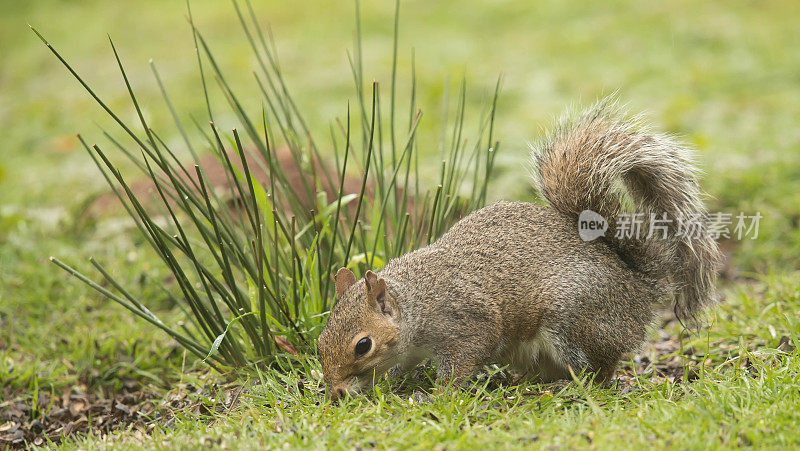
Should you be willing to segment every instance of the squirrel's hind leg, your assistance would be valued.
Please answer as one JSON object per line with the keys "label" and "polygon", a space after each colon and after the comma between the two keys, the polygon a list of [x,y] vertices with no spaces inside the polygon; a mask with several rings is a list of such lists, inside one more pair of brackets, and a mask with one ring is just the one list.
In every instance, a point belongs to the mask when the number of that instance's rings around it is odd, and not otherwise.
{"label": "squirrel's hind leg", "polygon": [[568,379],[579,375],[583,372],[589,373],[595,381],[604,385],[610,385],[613,381],[618,364],[624,352],[633,345],[633,341],[627,342],[612,334],[604,332],[604,328],[589,329],[577,327],[580,322],[570,321],[567,326],[561,329],[556,329],[552,335],[552,344],[555,351],[555,360],[559,362],[565,371],[564,377]]}
{"label": "squirrel's hind leg", "polygon": [[619,362],[619,358],[612,364],[607,364],[604,366],[597,372],[596,381],[600,383],[605,387],[609,387],[613,385],[617,368]]}

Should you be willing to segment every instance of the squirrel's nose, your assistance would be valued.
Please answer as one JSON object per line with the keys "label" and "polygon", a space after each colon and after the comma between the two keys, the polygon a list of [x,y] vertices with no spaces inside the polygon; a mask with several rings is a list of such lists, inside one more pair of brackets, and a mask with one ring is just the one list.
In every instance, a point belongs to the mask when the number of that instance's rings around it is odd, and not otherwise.
{"label": "squirrel's nose", "polygon": [[332,401],[336,401],[341,398],[345,397],[346,393],[347,392],[343,389],[344,388],[338,387],[331,390],[331,399]]}

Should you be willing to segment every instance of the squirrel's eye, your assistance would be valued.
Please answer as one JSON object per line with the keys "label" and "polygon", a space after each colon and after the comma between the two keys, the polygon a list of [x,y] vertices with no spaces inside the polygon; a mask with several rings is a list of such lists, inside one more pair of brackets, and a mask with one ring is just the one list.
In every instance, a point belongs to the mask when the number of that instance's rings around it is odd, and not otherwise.
{"label": "squirrel's eye", "polygon": [[364,337],[358,341],[355,347],[355,353],[356,357],[360,357],[364,355],[369,352],[372,346],[372,340],[368,337]]}

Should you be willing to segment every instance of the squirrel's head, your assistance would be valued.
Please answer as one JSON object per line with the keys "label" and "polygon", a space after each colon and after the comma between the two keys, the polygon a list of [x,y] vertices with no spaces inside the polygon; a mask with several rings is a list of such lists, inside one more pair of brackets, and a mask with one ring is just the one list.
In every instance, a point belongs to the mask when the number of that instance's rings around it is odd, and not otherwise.
{"label": "squirrel's head", "polygon": [[396,363],[400,319],[400,312],[397,302],[390,294],[385,280],[369,270],[361,281],[357,281],[352,271],[346,268],[341,268],[334,277],[335,290],[338,301],[332,310],[327,323],[318,340],[318,350],[325,380],[331,399],[335,401],[346,394],[355,393],[370,385],[374,379],[386,372]]}

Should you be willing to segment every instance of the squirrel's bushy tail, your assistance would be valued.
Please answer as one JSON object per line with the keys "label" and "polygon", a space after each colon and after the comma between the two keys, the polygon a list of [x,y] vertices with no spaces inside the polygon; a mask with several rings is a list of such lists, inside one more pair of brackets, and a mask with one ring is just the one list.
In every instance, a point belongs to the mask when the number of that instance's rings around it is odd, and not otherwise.
{"label": "squirrel's bushy tail", "polygon": [[[665,282],[673,289],[676,315],[682,319],[692,319],[704,305],[712,302],[715,278],[720,259],[717,243],[707,233],[707,215],[696,178],[698,171],[693,162],[691,150],[681,146],[668,136],[648,132],[639,118],[627,119],[613,98],[607,98],[576,117],[564,117],[548,138],[534,147],[532,154],[534,187],[555,209],[563,213],[578,216],[583,210],[591,210],[602,215],[611,225],[605,236],[629,264]],[[627,195],[642,222],[640,236],[622,237],[614,235],[620,225],[615,222]],[[665,239],[663,229],[651,234],[649,228],[651,213],[658,219],[667,218],[659,224],[668,226]],[[679,230],[678,221],[692,225],[693,230]]]}

